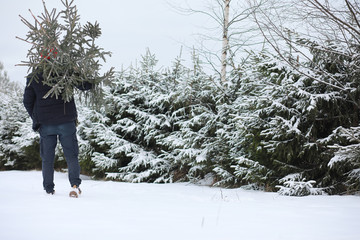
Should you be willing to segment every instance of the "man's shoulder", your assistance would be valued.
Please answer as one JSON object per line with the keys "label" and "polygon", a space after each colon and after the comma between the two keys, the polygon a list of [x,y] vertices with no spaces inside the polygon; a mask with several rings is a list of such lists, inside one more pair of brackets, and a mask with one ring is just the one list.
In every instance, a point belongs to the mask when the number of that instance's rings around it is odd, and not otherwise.
{"label": "man's shoulder", "polygon": [[43,81],[43,72],[41,70],[35,69],[37,70],[33,70],[29,75],[28,73],[27,79],[27,83],[38,82],[36,83]]}

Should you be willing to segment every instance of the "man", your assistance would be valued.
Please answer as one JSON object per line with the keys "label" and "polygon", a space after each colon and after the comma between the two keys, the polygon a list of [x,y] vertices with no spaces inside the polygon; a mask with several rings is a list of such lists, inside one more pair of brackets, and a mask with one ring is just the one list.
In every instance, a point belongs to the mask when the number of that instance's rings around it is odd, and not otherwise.
{"label": "man", "polygon": [[[78,143],[76,135],[76,130],[77,112],[74,100],[66,102],[60,98],[51,97],[43,98],[52,87],[43,84],[43,77],[42,72],[38,69],[27,77],[27,85],[24,92],[23,103],[26,109],[33,121],[33,130],[40,132],[40,154],[42,161],[43,187],[47,194],[55,194],[54,185],[54,168],[55,150],[58,137],[62,147],[68,167],[68,175],[71,188],[69,196],[77,198],[81,193],[80,186],[81,182],[80,175],[80,167],[78,159]],[[92,88],[91,83],[85,83],[78,89],[83,90],[88,90]]]}

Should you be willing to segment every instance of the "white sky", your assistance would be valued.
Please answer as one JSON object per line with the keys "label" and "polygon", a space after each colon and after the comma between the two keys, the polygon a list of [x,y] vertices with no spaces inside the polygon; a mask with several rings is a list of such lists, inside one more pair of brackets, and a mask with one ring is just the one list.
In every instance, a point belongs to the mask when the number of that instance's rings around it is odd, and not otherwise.
{"label": "white sky", "polygon": [[[198,15],[184,16],[174,11],[167,3],[180,3],[184,0],[103,0],[99,1],[89,0],[75,0],[81,19],[81,23],[98,21],[102,30],[102,36],[97,42],[99,46],[113,53],[112,57],[108,58],[107,62],[104,66],[104,70],[109,69],[112,65],[116,70],[120,70],[122,65],[126,67],[140,59],[141,55],[145,54],[147,47],[154,53],[159,61],[158,67],[164,66],[165,67],[171,66],[172,61],[180,54],[181,45],[185,45],[191,47],[195,42],[196,37],[193,35],[200,30],[200,26],[205,23],[204,16]],[[28,29],[20,20],[19,14],[29,20],[33,20],[28,9],[31,9],[35,15],[40,15],[43,11],[41,0],[12,0],[1,3],[0,12],[1,35],[0,40],[0,60],[4,65],[7,72],[11,80],[19,82],[25,82],[24,78],[27,73],[27,67],[15,67],[15,64],[19,64],[22,60],[26,60],[26,54],[29,47],[29,44],[15,38],[17,36],[25,38]],[[46,0],[47,7],[50,11],[52,8],[63,9],[62,5],[60,0]],[[190,61],[190,51],[184,47],[182,55],[186,61]]]}

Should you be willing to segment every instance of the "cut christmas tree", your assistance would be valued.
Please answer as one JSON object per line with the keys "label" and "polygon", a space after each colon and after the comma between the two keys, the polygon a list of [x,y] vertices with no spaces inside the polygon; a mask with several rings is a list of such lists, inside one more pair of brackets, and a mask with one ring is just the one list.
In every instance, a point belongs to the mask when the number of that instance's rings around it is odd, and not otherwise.
{"label": "cut christmas tree", "polygon": [[[29,29],[25,39],[16,37],[32,45],[27,54],[27,60],[18,65],[29,67],[29,72],[40,73],[43,75],[43,83],[51,87],[51,89],[44,97],[60,97],[65,101],[70,101],[73,97],[75,88],[86,83],[91,83],[93,86],[93,92],[96,92],[95,97],[101,90],[101,83],[111,80],[114,73],[112,68],[104,74],[100,74],[101,60],[105,62],[107,56],[111,56],[111,52],[105,51],[94,42],[101,36],[101,29],[96,21],[94,24],[88,22],[84,25],[80,25],[80,17],[74,1],[62,0],[64,10],[58,12],[55,8],[49,13],[44,0],[43,1],[44,12],[40,16],[36,16],[29,10],[35,23],[32,23],[20,15],[21,20]],[[28,84],[34,80],[39,81],[36,78],[37,74],[33,74]]]}

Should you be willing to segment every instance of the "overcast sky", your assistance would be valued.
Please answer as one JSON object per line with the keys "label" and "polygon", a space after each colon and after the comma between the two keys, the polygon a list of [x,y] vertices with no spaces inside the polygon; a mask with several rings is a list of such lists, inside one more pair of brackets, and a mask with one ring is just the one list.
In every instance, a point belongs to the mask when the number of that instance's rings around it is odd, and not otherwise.
{"label": "overcast sky", "polygon": [[[112,66],[119,70],[122,66],[127,67],[142,57],[148,47],[153,54],[154,53],[159,61],[158,66],[169,67],[171,63],[179,54],[182,45],[193,46],[196,38],[194,34],[200,31],[200,26],[205,23],[204,16],[198,15],[185,16],[178,13],[171,8],[168,3],[175,3],[184,0],[79,0],[75,0],[81,19],[82,24],[88,21],[93,22],[98,21],[102,30],[102,36],[98,41],[98,45],[102,47],[107,51],[113,52],[113,56],[108,59],[107,63],[104,67],[104,70]],[[16,36],[25,37],[28,29],[20,20],[19,14],[31,21],[32,18],[28,10],[30,8],[36,16],[43,12],[42,0],[12,0],[10,1],[5,1],[1,4],[0,13],[1,34],[0,41],[0,60],[4,65],[7,72],[11,80],[23,82],[27,72],[27,67],[15,67],[15,65],[26,59],[26,53],[30,46],[26,43],[15,38]],[[53,8],[63,9],[62,5],[60,0],[47,0],[46,3],[49,10]],[[184,48],[182,57],[186,60],[190,59],[188,50]]]}

